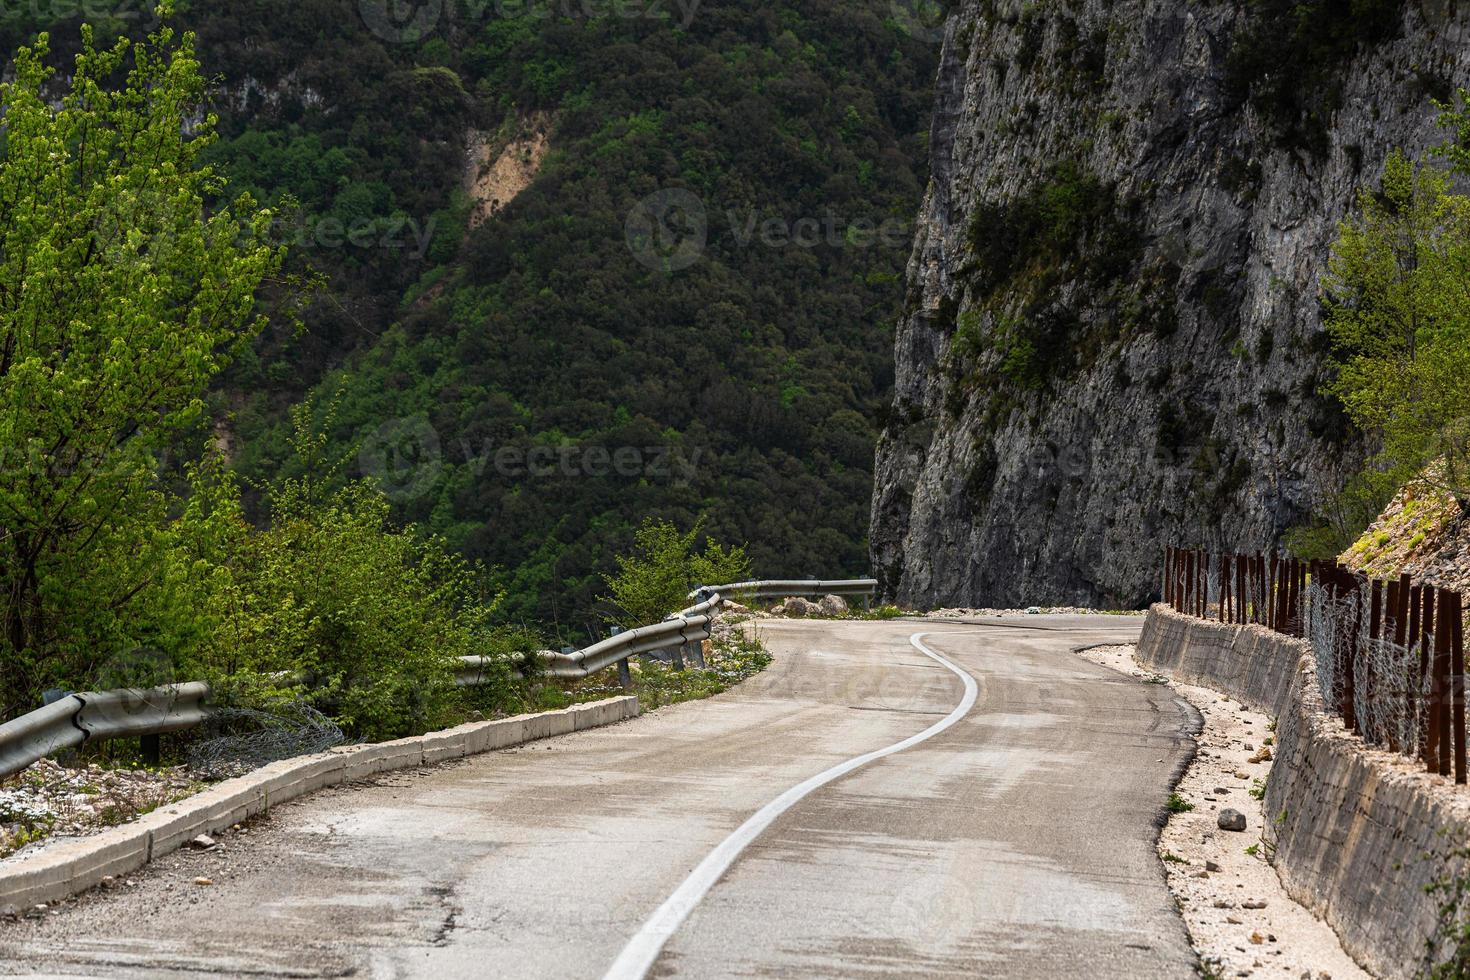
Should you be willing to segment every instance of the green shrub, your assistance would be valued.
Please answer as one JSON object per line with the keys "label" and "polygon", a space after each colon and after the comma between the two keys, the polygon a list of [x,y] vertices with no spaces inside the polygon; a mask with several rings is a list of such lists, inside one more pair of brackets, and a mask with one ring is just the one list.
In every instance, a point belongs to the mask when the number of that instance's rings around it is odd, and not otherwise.
{"label": "green shrub", "polygon": [[[511,711],[522,705],[525,685],[514,657],[540,648],[534,634],[492,626],[498,597],[488,596],[480,569],[446,549],[442,540],[391,523],[387,498],[368,481],[332,485],[337,468],[320,460],[321,439],[309,430],[310,405],[297,409],[295,447],[308,474],[267,487],[268,524],[257,531],[244,522],[237,483],[216,457],[191,470],[192,495],[179,527],[179,561],[192,564],[206,628],[183,671],[211,681],[222,700],[262,706],[301,696],[338,722],[351,737],[382,741],[456,723],[466,707]],[[464,693],[453,684],[458,657],[489,656],[485,684]]]}
{"label": "green shrub", "polygon": [[688,605],[688,593],[697,586],[726,584],[748,578],[751,566],[742,547],[725,547],[707,540],[702,551],[695,553],[695,545],[702,533],[702,524],[697,524],[687,532],[681,532],[673,523],[648,517],[634,534],[634,552],[617,557],[618,573],[603,576],[609,591],[602,599],[616,610],[612,619],[626,629],[657,622]]}
{"label": "green shrub", "polygon": [[[1065,282],[1084,282],[1089,293],[1110,295],[1109,306],[1126,311],[1108,331],[1147,324],[1166,330],[1169,304],[1163,300],[1167,276],[1138,274],[1145,254],[1135,201],[1123,198],[1114,185],[1106,183],[1074,161],[1062,161],[1026,191],[1006,201],[978,203],[966,234],[973,262],[965,269],[970,279],[970,308],[961,319],[952,352],[956,370],[988,349],[997,352],[991,375],[971,377],[971,388],[987,382],[1025,391],[1040,390],[1096,357],[1111,334],[1086,326],[1082,312],[1056,299]],[[987,336],[984,326],[987,318],[994,320]]]}

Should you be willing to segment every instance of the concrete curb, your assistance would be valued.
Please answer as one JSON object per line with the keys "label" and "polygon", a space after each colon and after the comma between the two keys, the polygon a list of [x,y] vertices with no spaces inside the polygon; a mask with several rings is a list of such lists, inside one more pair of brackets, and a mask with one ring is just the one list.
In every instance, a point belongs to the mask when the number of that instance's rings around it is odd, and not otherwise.
{"label": "concrete curb", "polygon": [[624,721],[639,715],[637,698],[628,695],[560,710],[466,725],[417,737],[376,744],[340,747],[324,753],[278,762],[212,787],[196,795],[99,834],[57,844],[15,861],[0,862],[0,910],[9,905],[19,909],[68,897],[98,886],[104,877],[128,874],[202,834],[214,833],[278,805],[325,787],[366,779],[379,773],[428,765]]}
{"label": "concrete curb", "polygon": [[1408,980],[1454,954],[1438,924],[1444,897],[1426,889],[1444,877],[1470,875],[1465,858],[1454,852],[1470,838],[1470,795],[1409,759],[1367,745],[1326,708],[1317,683],[1315,656],[1305,641],[1272,633],[1259,626],[1236,626],[1195,619],[1158,604],[1150,610],[1138,648],[1139,661],[1183,681],[1221,691],[1275,718],[1275,759],[1267,781],[1264,802],[1271,825],[1263,829],[1270,861],[1290,896],[1331,924],[1347,952],[1373,974],[1393,980]]}

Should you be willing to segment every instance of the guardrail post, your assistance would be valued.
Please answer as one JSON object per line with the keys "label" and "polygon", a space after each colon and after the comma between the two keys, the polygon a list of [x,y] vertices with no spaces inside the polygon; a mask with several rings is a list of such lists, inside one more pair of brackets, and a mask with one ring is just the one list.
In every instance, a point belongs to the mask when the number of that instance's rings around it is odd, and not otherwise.
{"label": "guardrail post", "polygon": [[706,665],[703,653],[703,646],[701,641],[695,640],[689,642],[687,649],[688,658],[694,665],[697,669],[704,669]]}
{"label": "guardrail post", "polygon": [[1366,581],[1362,576],[1340,570],[1343,580],[1344,595],[1351,594],[1352,625],[1343,650],[1341,662],[1343,684],[1342,715],[1346,728],[1357,735],[1361,733],[1356,707],[1357,678],[1356,669],[1359,651],[1359,640],[1363,617],[1363,587]]}
{"label": "guardrail post", "polygon": [[1194,552],[1186,552],[1184,572],[1184,599],[1180,611],[1190,614],[1194,614],[1193,599],[1195,589],[1194,582],[1195,578],[1194,571],[1195,565]]}
{"label": "guardrail post", "polygon": [[1427,773],[1438,773],[1440,769],[1441,740],[1440,719],[1441,688],[1440,669],[1443,654],[1448,652],[1449,634],[1443,621],[1444,604],[1443,597],[1432,587],[1426,586],[1426,630],[1432,631],[1432,649],[1427,647],[1424,654],[1427,659],[1428,694],[1425,709],[1425,734],[1423,759]]}
{"label": "guardrail post", "polygon": [[146,764],[156,766],[161,763],[161,737],[155,733],[151,735],[144,735],[140,737],[140,748],[143,759]]}
{"label": "guardrail post", "polygon": [[[1423,602],[1421,586],[1409,583],[1407,587],[1408,597],[1407,630],[1405,642],[1408,652],[1419,648],[1422,661],[1423,626],[1421,618]],[[1418,673],[1410,672],[1410,683],[1405,685],[1405,717],[1412,721],[1418,717],[1420,694],[1422,687],[1422,667]],[[1403,748],[1406,755],[1412,751],[1415,739],[1421,734],[1416,730],[1406,732],[1407,742]]]}
{"label": "guardrail post", "polygon": [[1205,555],[1203,549],[1197,549],[1193,552],[1195,567],[1195,586],[1191,611],[1191,615],[1197,618],[1205,618],[1204,611],[1208,596],[1208,570]]}
{"label": "guardrail post", "polygon": [[631,689],[632,685],[631,673],[628,658],[623,658],[617,662],[617,669],[620,686],[625,689]]}
{"label": "guardrail post", "polygon": [[1227,565],[1227,558],[1222,554],[1219,561],[1220,575],[1219,600],[1218,607],[1219,620],[1222,624],[1228,622],[1229,595]]}
{"label": "guardrail post", "polygon": [[683,643],[672,648],[672,655],[671,659],[673,668],[676,671],[682,672],[685,668],[684,649]]}
{"label": "guardrail post", "polygon": [[1260,608],[1258,624],[1269,629],[1271,625],[1270,611],[1271,599],[1270,593],[1271,585],[1269,574],[1267,558],[1264,552],[1258,552],[1256,557],[1258,568],[1260,603]]}
{"label": "guardrail post", "polygon": [[1267,558],[1265,583],[1266,603],[1266,626],[1273,631],[1278,630],[1276,588],[1277,584],[1278,562],[1277,556],[1273,553]]}

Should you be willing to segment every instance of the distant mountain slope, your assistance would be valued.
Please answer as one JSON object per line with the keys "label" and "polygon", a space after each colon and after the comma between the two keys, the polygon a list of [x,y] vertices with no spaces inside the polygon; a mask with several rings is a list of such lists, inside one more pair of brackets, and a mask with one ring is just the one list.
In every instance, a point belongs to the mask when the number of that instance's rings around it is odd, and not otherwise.
{"label": "distant mountain slope", "polygon": [[1356,187],[1377,181],[1390,147],[1417,152],[1438,141],[1431,101],[1470,81],[1464,6],[1382,0],[1252,0],[1248,3],[1084,0],[1035,3],[965,0],[951,22],[939,73],[931,172],[898,332],[895,406],[879,448],[872,526],[874,564],[889,596],[923,605],[1141,604],[1157,593],[1158,560],[1167,543],[1243,550],[1272,546],[1361,464],[1361,445],[1334,403],[1319,396],[1327,342],[1318,311],[1319,274]]}
{"label": "distant mountain slope", "polygon": [[[194,0],[181,18],[199,31],[202,61],[220,76],[224,136],[214,156],[239,184],[274,202],[292,194],[303,210],[284,230],[298,241],[297,262],[331,274],[300,338],[278,330],[220,395],[235,412],[227,442],[245,473],[268,477],[285,465],[283,407],[315,387],[342,395],[331,433],[339,450],[368,441],[355,467],[384,476],[403,518],[419,521],[471,555],[503,567],[513,615],[583,624],[610,558],[645,514],[691,522],[703,513],[720,539],[749,542],[761,574],[865,574],[873,441],[891,382],[892,333],[918,200],[937,46],[886,1],[568,6],[609,16],[549,16],[563,6],[327,0]],[[530,185],[483,222],[465,184],[488,147],[510,144],[528,119],[544,120],[549,139]]]}

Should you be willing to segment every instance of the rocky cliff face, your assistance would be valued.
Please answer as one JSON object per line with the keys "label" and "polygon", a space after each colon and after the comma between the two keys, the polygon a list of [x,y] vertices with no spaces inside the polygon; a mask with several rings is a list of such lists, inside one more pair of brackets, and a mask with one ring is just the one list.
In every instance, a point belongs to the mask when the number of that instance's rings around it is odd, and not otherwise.
{"label": "rocky cliff face", "polygon": [[1358,464],[1361,450],[1333,405],[1317,396],[1326,348],[1318,307],[1319,281],[1336,228],[1360,184],[1375,183],[1391,146],[1418,151],[1441,140],[1430,101],[1470,81],[1470,9],[1457,14],[1452,1],[1382,5],[1359,18],[1321,2],[1321,24],[1293,20],[1290,3],[965,0],[947,25],[931,144],[932,176],[909,269],[908,311],[897,329],[895,403],[878,451],[871,541],[874,566],[889,596],[915,604],[1144,603],[1153,592],[1166,542],[1250,549],[1272,545]]}

